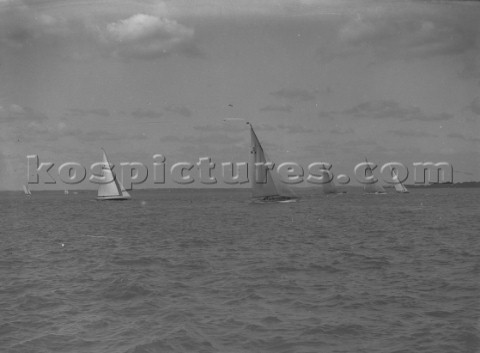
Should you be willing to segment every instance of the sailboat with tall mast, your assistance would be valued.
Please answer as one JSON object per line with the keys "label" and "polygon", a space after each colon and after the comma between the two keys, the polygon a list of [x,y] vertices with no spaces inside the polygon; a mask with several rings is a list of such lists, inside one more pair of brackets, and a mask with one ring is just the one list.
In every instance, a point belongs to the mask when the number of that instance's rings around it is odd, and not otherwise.
{"label": "sailboat with tall mast", "polygon": [[[251,185],[252,195],[256,202],[280,202],[284,203],[289,202],[295,202],[297,198],[291,190],[280,184],[275,175],[265,165],[267,162],[267,156],[255,132],[251,123],[247,122],[250,127],[251,139],[251,144],[249,174],[249,178],[251,181]],[[260,169],[256,167],[260,165]]]}
{"label": "sailboat with tall mast", "polygon": [[131,197],[129,193],[125,189],[120,181],[116,178],[115,174],[112,169],[113,165],[112,166],[109,162],[105,151],[102,147],[103,154],[102,169],[102,177],[105,182],[99,185],[97,196],[97,200],[129,200]]}
{"label": "sailboat with tall mast", "polygon": [[[380,185],[377,180],[377,182],[369,184],[364,184],[364,192],[368,194],[386,194],[386,192],[382,185]],[[367,166],[365,172],[365,176],[368,180],[369,179],[373,178],[373,171],[369,165],[368,166],[368,161],[366,157],[365,159],[366,164],[367,162]]]}
{"label": "sailboat with tall mast", "polygon": [[322,167],[321,172],[322,176],[325,180],[329,180],[330,181],[321,184],[322,189],[325,194],[344,194],[347,192],[345,191],[339,191],[332,177],[333,177],[326,167],[324,163],[320,166]]}
{"label": "sailboat with tall mast", "polygon": [[396,192],[401,193],[409,193],[409,192],[399,179],[397,174],[396,169],[391,168],[392,178],[395,183],[394,182],[394,187],[396,191]]}
{"label": "sailboat with tall mast", "polygon": [[23,187],[24,194],[27,196],[31,196],[32,195],[30,190],[28,186],[29,185],[24,184]]}

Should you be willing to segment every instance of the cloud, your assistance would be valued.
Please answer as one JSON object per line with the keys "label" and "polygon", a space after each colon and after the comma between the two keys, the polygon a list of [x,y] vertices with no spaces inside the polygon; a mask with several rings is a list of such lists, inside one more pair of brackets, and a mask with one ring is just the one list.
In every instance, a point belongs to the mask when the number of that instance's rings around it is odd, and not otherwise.
{"label": "cloud", "polygon": [[140,13],[125,19],[110,23],[106,27],[105,32],[102,39],[111,47],[115,55],[121,57],[151,59],[157,58],[168,54],[176,50],[193,38],[194,30],[179,23],[174,20]]}
{"label": "cloud", "polygon": [[208,133],[210,134],[194,135],[190,135],[181,137],[174,135],[169,135],[161,138],[161,142],[173,142],[177,143],[199,145],[197,144],[218,145],[231,145],[237,143],[242,143],[247,140],[242,136],[230,136],[225,134],[219,133]]}
{"label": "cloud", "polygon": [[341,135],[348,134],[352,134],[356,131],[352,128],[341,129],[339,128],[333,128],[333,129],[329,131],[329,133],[334,134]]}
{"label": "cloud", "polygon": [[405,106],[400,105],[398,102],[391,100],[375,100],[373,101],[363,102],[351,108],[342,110],[330,111],[322,111],[317,114],[320,119],[332,119],[342,117],[351,117],[359,119],[393,119],[399,121],[415,121],[424,122],[445,121],[453,119],[454,115],[446,113],[431,114],[427,114],[417,107]]}
{"label": "cloud", "polygon": [[45,141],[57,141],[62,137],[72,135],[72,130],[67,126],[65,122],[57,122],[41,120],[31,120],[26,123],[18,125],[18,124],[10,126],[8,137],[10,141],[21,143],[35,144],[38,143],[42,145],[42,148],[46,147]]}
{"label": "cloud", "polygon": [[437,137],[437,135],[421,131],[411,130],[388,130],[386,131],[394,135],[402,137],[421,137],[419,138],[426,137]]}
{"label": "cloud", "polygon": [[108,109],[103,108],[85,109],[73,108],[75,109],[69,109],[69,110],[74,116],[83,117],[90,115],[100,116],[105,117],[109,117],[110,115],[110,111],[109,113]]}
{"label": "cloud", "polygon": [[131,113],[132,116],[136,118],[145,118],[154,119],[159,118],[163,116],[163,113],[154,111],[152,110],[147,110],[137,109]]}
{"label": "cloud", "polygon": [[180,143],[187,142],[189,141],[185,138],[181,138],[176,135],[170,135],[160,138],[160,141],[163,142],[178,142]]}
{"label": "cloud", "polygon": [[[60,44],[64,47],[72,46],[78,40],[88,43],[101,55],[106,53],[122,59],[130,58],[153,59],[174,53],[178,53],[191,57],[200,56],[200,52],[193,42],[194,30],[177,22],[176,20],[165,17],[169,11],[162,11],[160,6],[145,2],[125,1],[121,6],[112,1],[82,2],[71,3],[68,7],[59,1],[2,1],[0,5],[0,45],[20,49],[39,40],[44,47],[48,43],[52,45]],[[78,59],[88,57],[93,53],[86,51],[76,51],[72,50],[66,54]]]}
{"label": "cloud", "polygon": [[478,54],[478,47],[477,50],[472,50],[469,52],[464,54],[462,58],[463,66],[457,73],[458,77],[465,79],[480,79],[480,57]]}
{"label": "cloud", "polygon": [[49,119],[48,117],[42,113],[34,110],[28,107],[22,107],[16,104],[12,104],[6,107],[0,105],[0,122],[28,121],[41,122]]}
{"label": "cloud", "polygon": [[305,102],[308,101],[315,100],[316,98],[315,94],[307,90],[303,89],[280,89],[280,90],[270,93],[273,96],[281,99],[285,99],[293,101]]}
{"label": "cloud", "polygon": [[49,38],[57,39],[66,35],[74,33],[76,27],[73,31],[70,27],[75,23],[67,21],[64,17],[47,13],[42,11],[38,11],[33,5],[29,5],[24,1],[0,1],[0,44],[19,49],[24,47],[28,44],[35,40]]}
{"label": "cloud", "polygon": [[[359,104],[350,109],[342,111],[340,114],[352,116],[358,118],[386,119],[391,118],[406,121],[445,121],[453,118],[454,116],[450,114],[444,113],[428,115],[421,111],[421,109],[417,107],[403,107],[397,102],[390,100],[378,100],[376,101],[370,101]],[[333,114],[330,112],[326,114]]]}
{"label": "cloud", "polygon": [[289,125],[279,124],[278,127],[280,129],[286,130],[288,134],[289,133],[316,133],[315,129],[307,128],[301,125]]}
{"label": "cloud", "polygon": [[361,150],[361,153],[369,153],[373,151],[383,151],[385,148],[378,143],[375,139],[360,138],[355,140],[349,140],[345,142],[340,142],[336,145],[336,149],[350,155],[357,155]]}
{"label": "cloud", "polygon": [[445,136],[452,138],[459,139],[466,142],[480,142],[480,138],[478,137],[474,137],[466,136],[462,134],[458,133],[450,133]]}
{"label": "cloud", "polygon": [[187,107],[174,105],[169,105],[164,108],[166,112],[169,112],[177,114],[187,118],[192,116],[192,113]]}
{"label": "cloud", "polygon": [[338,34],[340,41],[349,48],[340,54],[348,54],[352,50],[362,50],[367,48],[383,58],[416,57],[429,57],[437,55],[455,55],[464,53],[475,48],[477,39],[479,35],[476,16],[463,6],[445,7],[434,4],[427,6],[410,2],[404,6],[392,7],[390,11],[388,6],[383,7],[369,7],[364,11],[358,12],[347,22],[341,27]]}
{"label": "cloud", "polygon": [[469,107],[474,114],[480,115],[480,97],[476,97],[471,103]]}
{"label": "cloud", "polygon": [[230,123],[227,121],[221,122],[223,123],[213,125],[213,124],[198,125],[194,126],[193,127],[194,130],[201,131],[211,132],[216,131],[225,132],[240,133],[244,133],[247,131],[248,127],[245,123],[244,121],[234,124],[236,123]]}
{"label": "cloud", "polygon": [[288,105],[269,105],[260,109],[261,112],[278,112],[291,113],[293,109],[292,106]]}
{"label": "cloud", "polygon": [[94,142],[111,140],[112,141],[139,140],[143,140],[147,139],[146,134],[121,133],[113,133],[109,131],[104,130],[84,131],[76,129],[70,133],[77,138],[82,141]]}

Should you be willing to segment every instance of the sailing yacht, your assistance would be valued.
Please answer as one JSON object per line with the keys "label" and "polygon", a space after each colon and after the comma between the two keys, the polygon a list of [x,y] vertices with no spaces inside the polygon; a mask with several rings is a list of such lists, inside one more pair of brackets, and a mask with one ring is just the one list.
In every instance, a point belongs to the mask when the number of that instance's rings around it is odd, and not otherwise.
{"label": "sailing yacht", "polygon": [[65,189],[64,192],[65,195],[68,195],[69,194],[69,190],[67,189]]}
{"label": "sailing yacht", "polygon": [[[333,179],[326,183],[321,184],[322,189],[325,194],[343,194],[347,192],[345,191],[338,191],[338,189]],[[325,180],[329,180],[332,176],[328,171],[324,164],[322,164],[322,176]]]}
{"label": "sailing yacht", "polygon": [[[252,197],[259,202],[281,202],[283,203],[296,201],[296,197],[291,190],[277,181],[276,175],[272,174],[270,169],[256,168],[256,163],[261,163],[265,164],[267,161],[267,157],[256,135],[251,123],[247,122],[250,127],[251,137],[251,151],[249,171],[249,177],[251,181]],[[266,178],[261,178],[264,176],[258,175],[262,172],[266,172]]]}
{"label": "sailing yacht", "polygon": [[403,193],[409,193],[409,192],[406,187],[402,184],[398,177],[398,175],[396,172],[396,170],[391,168],[392,178],[395,183],[394,185],[396,192]]}
{"label": "sailing yacht", "polygon": [[24,193],[26,196],[30,196],[32,195],[30,190],[27,184],[26,186],[24,183],[23,188]]}
{"label": "sailing yacht", "polygon": [[131,198],[130,194],[126,191],[121,182],[116,178],[115,174],[112,169],[112,166],[109,162],[105,151],[102,147],[103,154],[102,169],[102,176],[106,182],[99,185],[97,196],[97,200],[127,200]]}
{"label": "sailing yacht", "polygon": [[[377,182],[370,184],[364,184],[364,192],[368,194],[386,194],[386,192],[384,188],[380,185],[378,181]],[[367,166],[365,172],[365,176],[368,180],[369,179],[373,177],[373,172],[370,166],[367,164]],[[365,157],[365,162],[368,163],[369,162],[368,161]]]}

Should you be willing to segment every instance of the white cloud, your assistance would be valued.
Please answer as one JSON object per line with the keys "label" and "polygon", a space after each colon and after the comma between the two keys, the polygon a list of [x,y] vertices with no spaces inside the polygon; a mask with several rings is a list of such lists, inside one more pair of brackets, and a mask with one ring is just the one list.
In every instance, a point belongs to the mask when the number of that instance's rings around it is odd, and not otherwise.
{"label": "white cloud", "polygon": [[142,14],[137,14],[127,19],[112,23],[107,26],[107,30],[113,39],[119,42],[137,40],[154,35],[157,31],[161,32],[164,28],[164,22],[160,19],[153,16]]}
{"label": "white cloud", "polygon": [[136,14],[126,19],[111,23],[107,25],[105,38],[108,43],[114,46],[114,52],[119,56],[148,58],[152,58],[166,54],[172,51],[179,45],[192,39],[194,34],[194,30],[183,25],[174,20],[154,16],[145,14]]}

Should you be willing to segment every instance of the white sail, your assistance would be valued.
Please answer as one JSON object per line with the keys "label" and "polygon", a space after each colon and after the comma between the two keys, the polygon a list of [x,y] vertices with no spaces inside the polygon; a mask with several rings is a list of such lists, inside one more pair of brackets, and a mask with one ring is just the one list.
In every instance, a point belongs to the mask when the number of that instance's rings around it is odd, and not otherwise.
{"label": "white sail", "polygon": [[394,186],[396,191],[400,193],[407,193],[409,192],[405,186],[401,183],[399,179],[395,169],[392,169],[392,178],[395,183]]}
{"label": "white sail", "polygon": [[102,148],[103,152],[102,171],[103,183],[99,185],[97,196],[97,200],[126,200],[132,198],[129,194],[125,189],[122,184],[118,181],[112,169],[112,166],[109,162],[105,151]]}
{"label": "white sail", "polygon": [[65,195],[68,195],[69,194],[69,190],[65,189],[64,192]]}
{"label": "white sail", "polygon": [[24,183],[23,188],[24,194],[27,196],[31,196],[31,192],[28,186],[29,185],[25,185]]}
{"label": "white sail", "polygon": [[251,139],[251,151],[249,171],[249,177],[251,181],[252,196],[262,201],[270,201],[285,202],[292,201],[296,198],[292,191],[278,181],[275,174],[272,175],[271,170],[266,168],[265,166],[256,168],[256,163],[263,163],[264,166],[268,159],[254,131],[252,124],[248,123],[250,125]]}
{"label": "white sail", "polygon": [[117,180],[121,192],[123,197],[128,198],[132,197],[130,195],[124,187],[120,180]]}
{"label": "white sail", "polygon": [[[328,182],[321,184],[322,189],[325,194],[337,194],[338,192],[335,182],[334,183],[333,179]],[[328,171],[325,166],[325,165],[322,164],[322,168],[321,173],[324,180],[329,180],[332,176]]]}
{"label": "white sail", "polygon": [[[386,192],[384,188],[380,185],[378,181],[377,182],[370,184],[364,184],[364,192],[370,194],[385,194]],[[365,171],[365,177],[368,179],[373,176],[373,172],[371,168],[367,164],[367,167]],[[364,160],[368,163],[367,159]]]}

